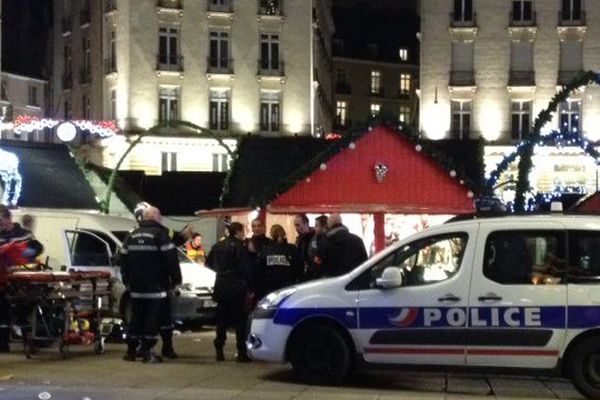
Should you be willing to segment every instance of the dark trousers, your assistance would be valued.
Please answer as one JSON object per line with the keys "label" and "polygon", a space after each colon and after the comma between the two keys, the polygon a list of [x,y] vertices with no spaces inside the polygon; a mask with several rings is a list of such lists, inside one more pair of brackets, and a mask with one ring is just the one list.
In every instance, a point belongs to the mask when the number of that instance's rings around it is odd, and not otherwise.
{"label": "dark trousers", "polygon": [[10,329],[11,321],[11,311],[10,304],[6,296],[3,292],[0,292],[0,351],[4,350],[8,350],[9,346]]}
{"label": "dark trousers", "polygon": [[144,299],[132,297],[131,301],[132,307],[131,323],[130,324],[128,338],[128,354],[135,354],[138,344],[141,343],[141,351],[144,355],[148,354],[157,342],[159,323],[159,314],[161,303],[164,299],[157,298],[155,299]]}
{"label": "dark trousers", "polygon": [[216,316],[217,323],[216,328],[216,337],[213,343],[217,349],[222,349],[226,342],[226,331],[229,326],[234,326],[236,333],[236,337],[238,356],[247,354],[245,342],[247,333],[247,326],[248,314],[245,307],[245,299],[220,299],[217,305]]}
{"label": "dark trousers", "polygon": [[160,307],[159,312],[159,332],[162,339],[163,345],[163,349],[172,349],[172,340],[174,328],[174,324],[172,316],[172,302],[171,295],[168,295],[165,299],[161,299]]}

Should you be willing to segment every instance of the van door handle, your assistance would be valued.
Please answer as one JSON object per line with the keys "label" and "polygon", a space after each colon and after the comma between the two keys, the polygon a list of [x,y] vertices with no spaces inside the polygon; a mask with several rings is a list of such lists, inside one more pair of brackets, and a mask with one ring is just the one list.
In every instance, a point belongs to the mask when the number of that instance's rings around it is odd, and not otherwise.
{"label": "van door handle", "polygon": [[462,299],[461,298],[451,294],[448,294],[443,297],[438,298],[438,301],[441,302],[458,302]]}
{"label": "van door handle", "polygon": [[478,300],[482,302],[495,302],[503,300],[501,299],[503,298],[493,293],[488,293],[488,294],[478,297]]}

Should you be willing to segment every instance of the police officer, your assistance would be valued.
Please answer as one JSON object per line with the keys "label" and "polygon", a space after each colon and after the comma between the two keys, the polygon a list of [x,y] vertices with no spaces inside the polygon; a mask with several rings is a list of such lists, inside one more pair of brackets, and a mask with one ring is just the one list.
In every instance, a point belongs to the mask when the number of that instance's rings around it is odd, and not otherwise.
{"label": "police officer", "polygon": [[159,362],[163,359],[153,354],[152,349],[156,343],[158,334],[161,309],[163,307],[169,291],[177,282],[181,282],[181,273],[175,246],[169,239],[166,229],[161,225],[161,213],[156,207],[149,207],[144,210],[143,219],[139,223],[139,227],[132,231],[125,241],[121,251],[122,261],[121,265],[123,280],[131,294],[132,313],[129,331],[127,355],[123,358],[127,361],[135,361],[137,345],[141,342],[141,352],[144,362],[151,363]]}
{"label": "police officer", "polygon": [[244,226],[236,221],[228,226],[228,237],[215,245],[209,254],[207,260],[207,266],[216,271],[216,278],[213,295],[217,305],[217,316],[216,337],[214,341],[216,352],[216,361],[225,361],[223,349],[226,341],[226,330],[229,325],[234,325],[236,330],[237,358],[237,362],[247,362],[251,361],[247,354],[245,342],[248,314],[247,305],[252,289],[249,255],[244,245]]}
{"label": "police officer", "polygon": [[[31,232],[25,229],[18,224],[13,222],[10,210],[4,205],[0,205],[0,247],[16,243],[21,243],[25,245],[23,251],[22,258],[26,260],[34,260],[37,256],[43,252],[43,245],[32,237]],[[0,262],[0,353],[9,353],[9,346],[11,319],[11,311],[10,304],[6,296],[6,278],[8,274],[8,269],[13,266],[11,260],[3,259]],[[26,315],[28,310],[22,308],[17,311],[17,316],[25,324]]]}
{"label": "police officer", "polygon": [[256,290],[258,298],[262,298],[269,293],[284,287],[297,283],[302,271],[301,265],[298,258],[296,246],[288,243],[285,230],[281,225],[275,224],[270,228],[270,235],[274,242],[264,247],[263,251],[258,255],[257,266]]}

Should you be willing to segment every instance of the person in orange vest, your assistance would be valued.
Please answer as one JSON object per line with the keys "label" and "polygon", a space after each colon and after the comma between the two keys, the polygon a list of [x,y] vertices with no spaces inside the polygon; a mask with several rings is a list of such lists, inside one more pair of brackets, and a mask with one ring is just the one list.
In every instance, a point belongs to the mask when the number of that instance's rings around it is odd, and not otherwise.
{"label": "person in orange vest", "polygon": [[195,262],[200,263],[205,263],[205,249],[202,243],[202,235],[199,233],[194,233],[191,239],[186,244],[186,252],[188,257]]}

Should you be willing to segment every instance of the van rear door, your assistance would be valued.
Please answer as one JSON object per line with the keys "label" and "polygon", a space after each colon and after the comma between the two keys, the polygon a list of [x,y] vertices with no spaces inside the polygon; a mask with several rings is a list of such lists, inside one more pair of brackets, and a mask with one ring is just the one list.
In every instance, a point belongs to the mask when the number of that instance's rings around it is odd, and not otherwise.
{"label": "van rear door", "polygon": [[113,262],[113,255],[108,242],[95,233],[83,230],[65,230],[63,233],[66,244],[65,248],[67,252],[67,270],[94,271],[106,271],[111,273],[111,277],[121,280],[120,269]]}

